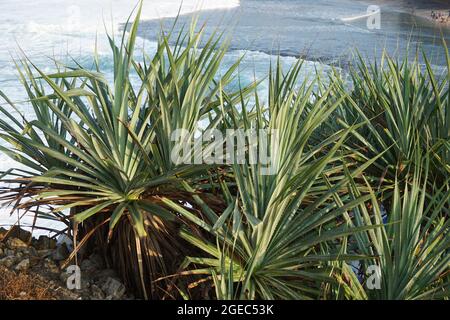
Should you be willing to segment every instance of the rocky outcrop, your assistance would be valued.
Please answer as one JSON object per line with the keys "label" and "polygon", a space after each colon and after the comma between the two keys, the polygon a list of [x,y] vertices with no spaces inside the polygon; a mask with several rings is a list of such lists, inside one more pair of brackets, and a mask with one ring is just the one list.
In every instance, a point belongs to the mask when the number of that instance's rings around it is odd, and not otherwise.
{"label": "rocky outcrop", "polygon": [[[66,242],[58,243],[53,239],[43,236],[36,239],[31,239],[31,234],[19,229],[13,230],[9,233],[0,228],[0,267],[18,275],[25,274],[36,281],[48,284],[53,298],[64,300],[108,300],[133,299],[134,297],[126,292],[126,288],[114,270],[106,268],[104,261],[100,255],[94,254],[79,262],[78,269],[75,265],[68,269],[61,269],[63,262],[69,255],[69,249]],[[24,296],[29,297],[25,292]],[[75,278],[78,274],[80,278]]]}

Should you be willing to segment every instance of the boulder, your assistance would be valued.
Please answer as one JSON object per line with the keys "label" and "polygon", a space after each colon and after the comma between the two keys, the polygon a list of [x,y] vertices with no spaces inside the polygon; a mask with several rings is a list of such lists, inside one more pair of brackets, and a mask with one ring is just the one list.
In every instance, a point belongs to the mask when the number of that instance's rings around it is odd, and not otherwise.
{"label": "boulder", "polygon": [[13,226],[9,231],[4,234],[4,240],[7,240],[11,238],[17,238],[23,241],[24,242],[28,242],[32,237],[31,233],[25,230],[24,230],[17,226]]}
{"label": "boulder", "polygon": [[38,250],[51,250],[55,249],[57,244],[56,240],[53,239],[47,236],[40,236],[38,239],[33,241],[33,246]]}
{"label": "boulder", "polygon": [[98,269],[97,265],[89,259],[85,259],[81,262],[80,267],[80,269],[84,272],[92,273]]}
{"label": "boulder", "polygon": [[43,250],[39,250],[37,251],[37,255],[42,258],[45,258],[49,257],[53,254],[54,250],[50,249],[47,249]]}
{"label": "boulder", "polygon": [[60,273],[60,278],[59,276],[60,281],[64,284],[66,284],[68,279],[71,275],[64,270]]}
{"label": "boulder", "polygon": [[7,232],[7,230],[1,227],[0,228],[0,241],[3,240],[4,237]]}
{"label": "boulder", "polygon": [[51,273],[58,274],[59,274],[60,270],[58,266],[56,265],[54,261],[48,258],[46,258],[43,265],[45,269],[46,270]]}
{"label": "boulder", "polygon": [[3,266],[7,268],[11,268],[15,263],[16,262],[16,258],[13,256],[7,256],[7,257],[0,259],[0,266]]}
{"label": "boulder", "polygon": [[30,256],[35,257],[38,255],[37,250],[33,247],[29,246],[31,247],[29,247],[25,250],[23,252]]}
{"label": "boulder", "polygon": [[102,289],[98,286],[94,284],[93,284],[90,289],[91,289],[91,299],[94,300],[103,300],[106,298],[105,294]]}
{"label": "boulder", "polygon": [[25,271],[29,269],[30,265],[30,260],[27,258],[18,263],[15,268],[16,271]]}
{"label": "boulder", "polygon": [[9,238],[6,243],[8,248],[12,250],[23,249],[27,248],[28,246],[24,241],[18,238]]}
{"label": "boulder", "polygon": [[108,278],[104,284],[103,284],[101,289],[102,289],[107,297],[106,299],[113,300],[118,300],[122,298],[125,294],[126,290],[125,286],[118,280],[114,278]]}
{"label": "boulder", "polygon": [[94,278],[95,280],[103,283],[107,281],[108,278],[117,278],[117,273],[112,269],[103,269],[94,275]]}
{"label": "boulder", "polygon": [[30,264],[31,267],[38,265],[42,260],[40,257],[36,256],[29,256]]}
{"label": "boulder", "polygon": [[53,252],[52,256],[53,260],[57,261],[61,261],[67,259],[69,255],[69,251],[65,243],[60,243]]}
{"label": "boulder", "polygon": [[5,249],[4,252],[5,255],[8,256],[15,256],[17,252],[14,250],[9,249]]}
{"label": "boulder", "polygon": [[95,265],[98,270],[100,270],[104,268],[105,266],[104,261],[101,255],[97,253],[94,253],[89,256],[89,260]]}
{"label": "boulder", "polygon": [[80,266],[81,270],[87,272],[92,273],[98,270],[99,270],[103,269],[104,265],[103,260],[101,256],[95,253],[91,255],[90,255],[88,259],[84,259],[81,263]]}

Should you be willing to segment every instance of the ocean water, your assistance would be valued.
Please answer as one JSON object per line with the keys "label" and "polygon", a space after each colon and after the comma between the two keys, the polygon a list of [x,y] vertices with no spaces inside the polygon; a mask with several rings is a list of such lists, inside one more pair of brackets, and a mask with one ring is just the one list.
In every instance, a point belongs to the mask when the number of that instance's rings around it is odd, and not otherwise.
{"label": "ocean water", "polygon": [[[53,59],[63,63],[68,63],[73,59],[86,63],[90,62],[96,45],[103,69],[111,78],[112,74],[112,62],[109,45],[106,40],[106,30],[111,34],[120,35],[120,25],[125,23],[138,1],[136,0],[0,0],[0,68],[0,89],[13,101],[18,102],[18,108],[27,115],[28,104],[19,102],[26,99],[19,81],[13,59],[20,57],[21,51],[42,70],[50,72],[54,67]],[[184,0],[181,7],[181,0],[145,0],[141,19],[157,19],[176,16],[178,12],[182,14],[215,8],[228,9],[239,5],[239,0]],[[30,213],[23,216],[23,212],[11,212],[10,208],[4,207],[0,209],[0,227],[7,227],[15,223],[20,219],[21,228],[30,226],[34,218]],[[19,165],[0,152],[0,170],[6,170]],[[61,223],[50,221],[38,221],[37,226],[56,228],[64,227]],[[156,45],[146,39],[145,48],[151,51]],[[47,234],[47,230],[37,230],[34,235]],[[137,46],[144,47],[144,39]],[[4,101],[0,100],[0,105],[5,106]]]}
{"label": "ocean water", "polygon": [[[442,29],[437,25],[425,19],[413,15],[411,7],[395,7],[387,5],[382,2],[377,6],[380,12],[379,29],[369,29],[368,24],[371,20],[366,16],[370,5],[376,5],[378,1],[346,0],[241,0],[239,6],[228,10],[215,9],[206,11],[199,15],[199,25],[207,23],[207,31],[224,30],[230,35],[232,50],[246,50],[286,56],[302,57],[311,61],[319,61],[325,64],[345,64],[352,59],[356,49],[364,56],[370,59],[374,59],[380,56],[385,47],[390,54],[400,56],[406,54],[407,46],[414,55],[414,49],[420,46],[430,57],[436,66],[445,65],[445,60],[441,37],[450,40],[450,28]],[[159,21],[143,22],[142,35],[153,40]],[[179,19],[178,26],[189,23],[194,14],[188,14]],[[174,19],[163,19],[166,29],[172,25]]]}
{"label": "ocean water", "polygon": [[[217,29],[224,30],[231,40],[229,53],[224,57],[224,68],[237,60],[242,54],[246,56],[240,69],[241,81],[250,81],[265,75],[271,61],[280,53],[283,65],[288,67],[300,57],[305,60],[302,78],[318,69],[326,72],[332,64],[344,68],[351,59],[355,48],[369,59],[377,59],[385,47],[391,54],[404,55],[408,46],[414,48],[419,45],[429,54],[436,69],[443,69],[445,64],[441,42],[441,35],[450,40],[450,31],[440,29],[429,21],[415,17],[405,8],[401,10],[380,4],[380,29],[368,29],[366,15],[369,3],[358,0],[184,0],[181,7],[181,0],[145,0],[138,47],[143,48],[150,53],[155,47],[156,36],[161,24],[167,28],[171,26],[177,13],[181,13],[178,26],[189,23],[195,14],[199,16],[199,25],[207,21],[207,34]],[[0,0],[0,89],[14,101],[21,101],[25,98],[17,77],[13,59],[18,57],[21,50],[44,71],[51,71],[54,65],[52,58],[64,63],[74,59],[86,64],[90,62],[97,38],[97,47],[103,71],[112,76],[112,61],[104,30],[118,35],[138,0]],[[7,207],[0,210],[0,227],[17,222],[18,212],[10,216]],[[0,153],[0,171],[17,165]],[[28,107],[26,103],[19,103],[22,112],[26,113]],[[31,220],[30,216],[22,220],[22,225],[28,225]],[[42,222],[45,226],[56,226],[56,223]],[[375,0],[369,4],[377,4]]]}

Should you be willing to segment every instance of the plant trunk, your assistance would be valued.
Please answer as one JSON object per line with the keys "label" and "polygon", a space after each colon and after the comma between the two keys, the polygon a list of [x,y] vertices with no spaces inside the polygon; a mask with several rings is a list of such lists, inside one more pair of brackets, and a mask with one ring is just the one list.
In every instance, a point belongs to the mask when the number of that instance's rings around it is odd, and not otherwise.
{"label": "plant trunk", "polygon": [[119,221],[109,241],[108,240],[109,225],[106,223],[98,227],[107,218],[106,214],[90,218],[78,227],[78,242],[95,228],[95,230],[83,246],[83,257],[95,252],[103,256],[107,267],[117,271],[130,292],[140,299],[175,299],[180,298],[176,283],[180,281],[188,281],[188,278],[175,276],[182,261],[188,255],[187,251],[189,247],[185,241],[179,237],[179,224],[164,221],[154,216],[147,218],[145,223],[147,236],[143,238],[138,237],[131,224],[126,217]]}

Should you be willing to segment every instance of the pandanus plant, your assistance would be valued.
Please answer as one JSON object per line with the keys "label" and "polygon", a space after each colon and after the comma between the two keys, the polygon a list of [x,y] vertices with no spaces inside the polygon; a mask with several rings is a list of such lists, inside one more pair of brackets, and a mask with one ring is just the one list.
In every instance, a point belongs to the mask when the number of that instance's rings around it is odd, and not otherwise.
{"label": "pandanus plant", "polygon": [[[194,183],[210,177],[207,165],[175,165],[170,156],[174,143],[171,139],[172,132],[181,128],[194,135],[202,118],[210,119],[210,128],[219,123],[223,113],[214,112],[219,106],[219,92],[233,79],[238,61],[220,76],[218,70],[226,50],[226,42],[220,44],[221,35],[214,35],[199,49],[202,31],[181,33],[173,46],[168,44],[172,35],[162,33],[155,53],[151,59],[147,55],[140,63],[133,57],[142,4],[137,10],[134,22],[130,25],[127,38],[125,31],[119,46],[112,37],[108,37],[113,52],[114,78],[112,86],[104,77],[97,62],[94,71],[78,66],[47,75],[25,58],[18,69],[34,113],[32,121],[28,116],[17,120],[9,107],[0,110],[4,117],[0,119],[1,137],[7,144],[1,150],[26,168],[4,172],[3,183],[17,184],[17,188],[5,188],[1,200],[13,203],[13,209],[35,211],[38,216],[64,220],[80,247],[86,243],[99,246],[132,287],[139,288],[139,295],[146,297],[157,297],[158,291],[151,280],[177,270],[177,262],[186,250],[178,236],[177,226],[183,222],[160,204],[162,197],[178,201],[192,198],[182,182]],[[233,102],[250,90],[244,88],[237,93],[230,92],[226,95]],[[12,101],[7,100],[11,108],[18,109]],[[77,257],[76,249],[69,259]]]}
{"label": "pandanus plant", "polygon": [[[113,83],[106,79],[95,56],[94,68],[56,66],[56,73],[46,74],[25,57],[16,63],[28,100],[26,116],[4,93],[0,94],[7,104],[0,107],[0,151],[17,161],[18,167],[2,172],[0,200],[16,210],[34,213],[36,218],[64,221],[76,247],[66,262],[77,261],[81,248],[97,249],[141,298],[289,299],[336,298],[428,298],[448,296],[448,190],[449,79],[436,78],[427,61],[425,74],[416,62],[411,65],[387,59],[387,69],[361,62],[360,71],[351,73],[353,91],[338,77],[325,78],[317,72],[301,82],[302,60],[284,74],[279,62],[269,70],[268,101],[261,101],[257,83],[232,91],[230,84],[236,78],[240,59],[225,71],[220,68],[228,45],[217,32],[202,42],[203,28],[174,34],[161,32],[156,50],[152,55],[136,59],[135,47],[141,9],[139,5],[133,23],[126,26],[119,44],[109,36],[114,64]],[[177,148],[172,133],[183,128],[188,142],[209,129],[217,129],[225,135],[227,128],[267,132],[267,148],[255,154],[269,157],[271,170],[267,171],[264,163],[198,164],[173,160],[173,150]],[[366,292],[350,265],[355,261],[367,267],[368,261],[381,267],[384,279],[382,293]],[[192,159],[204,156],[202,151],[217,148],[217,142],[202,142],[201,148],[193,148]],[[251,157],[250,147],[246,145],[239,152]],[[425,157],[429,159],[426,170],[418,165]],[[382,210],[387,210],[389,224],[384,225]],[[390,199],[384,208],[378,200]]]}
{"label": "pandanus plant", "polygon": [[[194,288],[201,283],[212,282],[215,290],[215,296],[221,299],[316,299],[324,297],[323,285],[335,282],[335,272],[328,262],[356,259],[355,255],[341,253],[334,243],[339,238],[365,230],[366,226],[350,228],[339,221],[346,210],[350,210],[369,199],[367,195],[352,200],[345,190],[348,180],[342,173],[342,160],[351,156],[342,147],[353,127],[340,130],[316,145],[311,145],[311,141],[320,135],[319,130],[344,99],[340,97],[331,98],[332,86],[319,99],[311,100],[316,83],[309,80],[299,82],[299,76],[302,65],[301,60],[284,75],[280,63],[269,73],[269,97],[266,106],[261,103],[256,91],[254,108],[249,109],[247,101],[242,101],[241,112],[236,107],[225,118],[227,125],[234,129],[238,123],[246,129],[263,130],[268,133],[267,151],[270,156],[272,172],[265,172],[266,166],[262,164],[232,164],[232,185],[221,184],[227,205],[222,212],[215,212],[218,218],[195,221],[204,232],[196,235],[186,229],[182,231],[182,237],[202,251],[202,255],[187,257],[183,265],[186,269],[178,275],[203,275],[202,279],[192,283],[189,287]],[[187,218],[192,217],[189,208],[180,206],[169,199],[163,199],[167,204]],[[358,176],[374,161],[369,161],[364,166],[354,167],[351,176]]]}
{"label": "pandanus plant", "polygon": [[[429,182],[427,174],[430,170],[430,155],[423,157],[417,151],[415,158],[416,168],[409,173],[413,176],[404,184],[395,179],[391,206],[388,210],[387,217],[383,217],[383,209],[374,193],[370,191],[372,198],[370,207],[361,205],[353,210],[355,226],[382,225],[382,227],[352,236],[352,240],[348,247],[350,251],[358,253],[370,258],[359,261],[357,269],[345,265],[341,282],[343,291],[354,299],[398,300],[423,299],[429,300],[450,298],[448,276],[450,269],[450,239],[449,235],[450,227],[449,213],[450,193],[445,184],[430,190]],[[353,197],[360,197],[360,192],[356,184],[352,184],[349,189]]]}
{"label": "pandanus plant", "polygon": [[[434,179],[439,184],[446,183],[449,177],[449,147],[448,143],[450,136],[450,96],[449,81],[450,55],[447,49],[447,42],[443,40],[447,61],[447,68],[443,71],[439,72],[433,67],[426,54],[417,54],[413,60],[406,58],[402,60],[390,56],[385,52],[379,62],[367,62],[359,54],[356,64],[350,68],[349,73],[351,92],[342,107],[337,112],[337,118],[347,124],[366,122],[355,133],[353,149],[361,150],[362,159],[383,153],[369,175],[381,182],[395,184],[395,177],[399,174],[409,172],[409,168],[415,166],[414,160],[417,150],[421,151],[423,155],[428,154],[433,158],[430,166],[429,179]],[[340,90],[347,92],[346,85],[343,78],[339,75],[331,78],[333,83],[341,83]]]}

